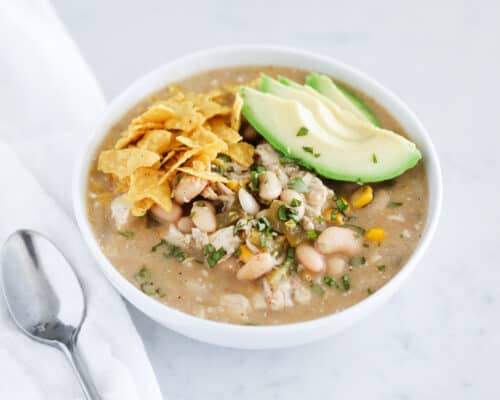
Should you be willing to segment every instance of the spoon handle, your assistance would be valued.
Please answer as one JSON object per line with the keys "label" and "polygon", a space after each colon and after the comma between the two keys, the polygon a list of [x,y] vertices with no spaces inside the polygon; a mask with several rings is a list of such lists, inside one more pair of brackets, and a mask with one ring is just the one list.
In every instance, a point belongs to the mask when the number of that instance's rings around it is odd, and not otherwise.
{"label": "spoon handle", "polygon": [[61,344],[60,348],[66,356],[73,368],[85,397],[86,400],[101,400],[100,394],[99,395],[83,359],[80,354],[75,343],[73,343],[68,346],[64,344]]}

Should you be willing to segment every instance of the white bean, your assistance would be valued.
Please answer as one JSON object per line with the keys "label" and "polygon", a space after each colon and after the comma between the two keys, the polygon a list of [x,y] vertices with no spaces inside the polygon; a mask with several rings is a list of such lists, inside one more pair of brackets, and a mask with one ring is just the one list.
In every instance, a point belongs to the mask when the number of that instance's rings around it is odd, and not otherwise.
{"label": "white bean", "polygon": [[248,191],[243,188],[240,188],[238,192],[238,197],[240,204],[244,211],[251,215],[254,215],[258,213],[260,209],[260,207],[258,203],[255,199]]}
{"label": "white bean", "polygon": [[240,280],[254,280],[271,271],[274,265],[274,261],[272,257],[269,253],[258,253],[260,254],[253,255],[243,266],[237,273],[237,278]]}
{"label": "white bean", "polygon": [[315,245],[316,249],[321,253],[326,255],[329,254],[338,253],[350,256],[358,254],[362,249],[362,239],[352,230],[347,228],[335,227],[330,227],[323,231],[316,240]]}
{"label": "white bean", "polygon": [[194,224],[191,218],[186,216],[181,218],[177,221],[177,227],[182,233],[189,234],[194,226]]}
{"label": "white bean", "polygon": [[338,276],[343,273],[343,272],[347,266],[347,262],[344,257],[336,255],[332,255],[327,257],[326,264],[327,271],[329,274],[334,276]]}
{"label": "white bean", "polygon": [[281,183],[274,172],[270,171],[267,171],[259,176],[259,194],[260,198],[266,201],[271,201],[279,197],[282,189]]}
{"label": "white bean", "polygon": [[188,175],[180,175],[180,179],[174,189],[173,194],[174,199],[179,203],[186,203],[190,201],[202,192],[206,186],[208,182],[206,180],[196,177]]}
{"label": "white bean", "polygon": [[215,210],[211,203],[207,201],[198,201],[193,204],[191,211],[191,218],[195,226],[201,230],[205,232],[210,233],[215,231],[217,227],[216,221]]}
{"label": "white bean", "polygon": [[292,200],[297,200],[301,203],[297,206],[295,206],[295,211],[296,209],[299,220],[300,218],[301,220],[304,215],[305,211],[305,199],[303,195],[302,194],[290,189],[286,189],[281,192],[280,199],[284,202],[289,205],[294,201]]}
{"label": "white bean", "polygon": [[295,253],[298,262],[311,272],[319,272],[325,269],[325,261],[323,256],[310,245],[305,243],[302,243],[296,248]]}
{"label": "white bean", "polygon": [[174,223],[178,221],[181,217],[183,212],[181,207],[176,202],[172,202],[172,208],[168,213],[162,207],[157,204],[153,205],[150,210],[154,217],[161,221],[165,222]]}

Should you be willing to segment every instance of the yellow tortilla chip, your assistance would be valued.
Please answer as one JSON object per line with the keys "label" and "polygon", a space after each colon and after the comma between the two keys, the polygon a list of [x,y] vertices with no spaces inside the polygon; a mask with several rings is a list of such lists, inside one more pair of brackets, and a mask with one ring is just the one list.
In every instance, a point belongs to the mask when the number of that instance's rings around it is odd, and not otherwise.
{"label": "yellow tortilla chip", "polygon": [[228,150],[223,152],[231,157],[231,159],[244,167],[250,167],[253,163],[254,152],[254,148],[251,144],[244,142],[239,142],[241,143],[230,144]]}
{"label": "yellow tortilla chip", "polygon": [[228,144],[235,143],[239,142],[242,138],[237,131],[228,126],[222,119],[218,118],[213,118],[209,123],[210,128],[214,134],[215,134],[221,139]]}
{"label": "yellow tortilla chip", "polygon": [[121,179],[131,175],[138,167],[151,167],[160,160],[160,156],[157,154],[148,150],[136,148],[131,148],[127,149],[102,151],[99,156],[98,165],[98,170],[99,170],[105,173],[110,173]]}
{"label": "yellow tortilla chip", "polygon": [[168,120],[174,117],[176,114],[174,110],[166,105],[161,103],[155,103],[145,112],[138,117],[133,120],[132,123],[134,125],[138,125],[146,123],[163,123]]}
{"label": "yellow tortilla chip", "polygon": [[176,150],[172,150],[161,160],[160,165],[163,165],[175,155],[177,151]]}
{"label": "yellow tortilla chip", "polygon": [[183,102],[181,103],[174,103],[171,105],[175,112],[175,118],[166,121],[164,127],[169,130],[180,130],[185,132],[189,132],[201,125],[204,120],[204,116],[199,112],[197,110],[192,102]]}
{"label": "yellow tortilla chip", "polygon": [[190,167],[180,167],[176,169],[187,174],[211,181],[218,182],[228,182],[228,179],[221,175],[213,172],[207,171],[200,171]]}
{"label": "yellow tortilla chip", "polygon": [[158,153],[158,154],[162,154],[168,151],[172,138],[172,133],[168,131],[164,130],[153,130],[146,133],[137,143],[137,147],[141,148]]}
{"label": "yellow tortilla chip", "polygon": [[140,168],[135,170],[131,177],[131,182],[128,194],[128,200],[134,203],[147,198],[151,199],[160,206],[168,213],[172,207],[170,188],[168,182],[160,182],[164,172],[148,168]]}
{"label": "yellow tortilla chip", "polygon": [[131,212],[133,216],[139,217],[144,216],[149,209],[153,206],[155,202],[151,199],[149,198],[145,198],[134,203],[131,208]]}
{"label": "yellow tortilla chip", "polygon": [[167,172],[162,176],[160,180],[160,184],[167,181],[169,177],[171,177],[182,164],[188,160],[194,155],[198,153],[201,149],[197,148],[199,149],[195,149],[189,150],[181,154],[179,158],[174,161],[171,165],[166,166],[166,168]]}
{"label": "yellow tortilla chip", "polygon": [[127,147],[131,143],[136,141],[146,134],[146,133],[151,130],[164,128],[162,123],[157,123],[147,122],[149,123],[144,123],[133,125],[132,123],[129,127],[128,130],[122,133],[122,138],[118,140],[114,147],[117,149],[121,149]]}
{"label": "yellow tortilla chip", "polygon": [[194,141],[189,137],[181,135],[180,135],[176,137],[176,141],[177,141],[185,145],[190,148],[198,148],[200,147],[199,143],[198,143]]}
{"label": "yellow tortilla chip", "polygon": [[230,127],[234,130],[238,132],[241,126],[241,114],[243,106],[243,100],[239,93],[236,93],[233,104],[231,116],[231,122]]}

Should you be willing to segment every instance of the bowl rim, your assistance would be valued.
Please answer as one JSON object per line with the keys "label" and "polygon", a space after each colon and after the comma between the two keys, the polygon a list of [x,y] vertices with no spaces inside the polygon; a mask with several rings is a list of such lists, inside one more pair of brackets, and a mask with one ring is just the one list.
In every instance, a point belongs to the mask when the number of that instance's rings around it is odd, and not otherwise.
{"label": "bowl rim", "polygon": [[[213,333],[224,331],[226,335],[239,335],[243,338],[252,336],[279,337],[283,334],[292,332],[300,333],[330,326],[333,334],[335,325],[349,325],[382,304],[392,296],[415,268],[429,245],[436,230],[441,210],[443,191],[442,176],[438,155],[427,131],[411,109],[391,91],[370,77],[349,65],[330,57],[295,48],[254,44],[216,47],[189,54],[162,65],[136,80],[111,101],[106,110],[96,123],[93,130],[75,163],[72,188],[73,206],[78,225],[88,247],[107,278],[124,297],[150,317],[177,331],[176,326],[184,327],[196,325],[198,329]],[[270,64],[278,66],[286,64],[272,62],[274,56],[285,58],[301,58],[314,61],[342,72],[342,76],[337,78],[351,85],[353,79],[363,83],[364,87],[354,84],[352,85],[371,96],[374,91],[380,95],[373,98],[387,109],[387,101],[404,113],[404,117],[418,134],[421,148],[425,153],[426,171],[429,195],[429,208],[424,230],[418,244],[411,256],[398,272],[377,291],[355,304],[341,311],[310,320],[277,325],[248,326],[215,321],[195,316],[159,302],[143,293],[124,277],[120,273],[107,258],[98,244],[87,216],[86,193],[88,173],[97,147],[101,142],[110,127],[132,107],[154,91],[166,86],[173,81],[159,82],[161,76],[184,65],[198,65],[198,72],[211,70],[198,64],[204,59],[211,57],[240,56],[243,60],[250,59],[249,55],[256,52],[270,55]],[[224,341],[206,340],[197,335],[181,332],[185,335],[209,342],[224,345]],[[226,65],[252,65],[242,60],[243,63]],[[401,124],[400,115],[394,116]],[[238,345],[233,346],[230,342],[230,347],[247,347]],[[260,62],[253,65],[267,65]],[[294,67],[292,62],[286,66]]]}

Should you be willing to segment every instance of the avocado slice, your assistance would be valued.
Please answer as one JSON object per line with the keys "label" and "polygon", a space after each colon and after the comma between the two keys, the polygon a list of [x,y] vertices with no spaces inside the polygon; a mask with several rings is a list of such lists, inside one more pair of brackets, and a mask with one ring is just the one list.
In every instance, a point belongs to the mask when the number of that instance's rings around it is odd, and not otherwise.
{"label": "avocado slice", "polygon": [[377,127],[382,127],[378,119],[370,108],[357,96],[352,92],[346,88],[333,82],[328,76],[315,73],[310,73],[305,80],[305,85],[309,86],[328,98],[335,102],[342,108],[351,112],[358,117],[370,122]]}
{"label": "avocado slice", "polygon": [[[358,123],[357,127],[364,136],[353,140],[343,137],[332,129],[326,130],[322,123],[318,122],[315,112],[298,100],[291,98],[284,98],[273,93],[267,93],[243,86],[239,91],[243,101],[242,113],[251,125],[276,149],[289,157],[296,159],[301,165],[314,170],[320,175],[332,179],[356,182],[375,182],[390,179],[399,175],[416,164],[421,156],[415,145],[404,138],[389,131],[379,129],[367,123],[358,120],[351,113],[345,113]],[[279,85],[286,87],[278,82],[274,81]]]}

